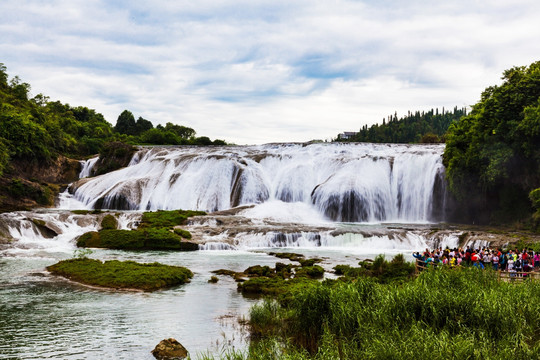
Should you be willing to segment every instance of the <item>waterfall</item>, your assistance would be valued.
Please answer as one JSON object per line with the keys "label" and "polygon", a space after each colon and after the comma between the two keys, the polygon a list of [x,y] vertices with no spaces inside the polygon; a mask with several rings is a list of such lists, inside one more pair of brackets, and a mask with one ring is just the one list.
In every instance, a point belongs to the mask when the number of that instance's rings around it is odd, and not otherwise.
{"label": "waterfall", "polygon": [[81,161],[81,171],[79,174],[79,178],[84,178],[89,177],[94,166],[99,159],[98,155],[97,157],[91,158],[87,160]]}
{"label": "waterfall", "polygon": [[[57,211],[41,210],[39,211],[0,213],[0,236],[15,241],[4,253],[4,255],[13,256],[38,257],[52,253],[66,253],[71,254],[75,249],[74,239],[87,232],[99,230],[101,221],[106,213],[95,214],[64,211]],[[127,212],[116,215],[119,229],[134,229],[142,217],[140,213]]]}
{"label": "waterfall", "polygon": [[78,204],[87,209],[95,208],[129,210],[193,209],[211,212],[250,204],[279,203],[283,209],[293,203],[302,203],[328,220],[342,222],[424,222],[442,220],[441,209],[433,209],[433,203],[440,204],[444,201],[433,197],[445,196],[436,185],[444,172],[441,156],[445,145],[356,144],[321,143],[317,144],[271,144],[259,146],[191,147],[160,147],[142,148],[134,156],[128,167],[104,175],[79,180],[70,190],[75,201],[61,201],[59,207],[69,209]]}

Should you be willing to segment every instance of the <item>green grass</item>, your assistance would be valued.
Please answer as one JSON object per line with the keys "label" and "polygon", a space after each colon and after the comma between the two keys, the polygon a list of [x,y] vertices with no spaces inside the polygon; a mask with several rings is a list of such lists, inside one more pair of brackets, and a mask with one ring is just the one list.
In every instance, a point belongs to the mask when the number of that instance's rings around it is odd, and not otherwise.
{"label": "green grass", "polygon": [[418,278],[404,282],[380,283],[376,278],[363,276],[353,279],[342,279],[338,281],[310,282],[301,287],[291,288],[287,301],[268,299],[251,309],[250,325],[253,336],[261,341],[252,341],[248,352],[242,353],[232,351],[225,356],[231,358],[270,359],[416,359],[420,358],[443,359],[540,359],[540,282],[527,282],[516,284],[499,282],[495,273],[490,271],[479,271],[473,268],[451,269],[445,268],[422,272]]}
{"label": "green grass", "polygon": [[80,283],[96,286],[119,289],[137,289],[147,291],[152,291],[179,285],[189,282],[194,275],[189,269],[182,267],[165,265],[157,263],[142,264],[131,261],[122,261],[114,260],[103,262],[97,260],[86,258],[81,258],[61,261],[46,268],[53,274],[61,276]]}

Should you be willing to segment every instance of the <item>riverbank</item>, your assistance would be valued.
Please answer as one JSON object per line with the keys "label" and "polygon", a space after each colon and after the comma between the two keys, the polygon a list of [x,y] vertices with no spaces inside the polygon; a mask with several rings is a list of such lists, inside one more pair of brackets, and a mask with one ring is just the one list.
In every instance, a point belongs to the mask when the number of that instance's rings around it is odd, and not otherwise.
{"label": "riverbank", "polygon": [[473,358],[492,359],[522,358],[531,359],[540,357],[540,325],[537,318],[540,313],[540,302],[532,300],[540,297],[540,282],[536,281],[516,284],[498,281],[496,273],[491,271],[480,271],[475,268],[425,270],[415,279],[402,283],[381,284],[369,278],[358,278],[352,281],[315,282],[301,288],[293,289],[285,301],[268,300],[252,308],[249,321],[251,329],[252,339],[249,350],[244,352],[229,350],[228,357],[239,359],[276,359],[287,353],[287,359],[326,359],[330,358],[349,359],[416,359],[428,356],[432,360]]}

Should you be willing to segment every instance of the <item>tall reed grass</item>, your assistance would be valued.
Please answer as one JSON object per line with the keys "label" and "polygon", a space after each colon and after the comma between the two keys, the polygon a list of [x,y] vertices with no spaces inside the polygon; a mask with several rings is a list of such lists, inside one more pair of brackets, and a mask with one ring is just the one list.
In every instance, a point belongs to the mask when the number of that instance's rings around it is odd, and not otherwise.
{"label": "tall reed grass", "polygon": [[354,281],[313,283],[294,292],[287,303],[281,304],[271,299],[252,307],[250,321],[258,340],[252,340],[249,352],[224,354],[230,358],[265,359],[502,359],[540,359],[540,282],[507,283],[498,281],[496,273],[473,268],[451,269],[442,268],[423,272],[415,280],[403,283],[381,284],[370,278],[359,278]]}

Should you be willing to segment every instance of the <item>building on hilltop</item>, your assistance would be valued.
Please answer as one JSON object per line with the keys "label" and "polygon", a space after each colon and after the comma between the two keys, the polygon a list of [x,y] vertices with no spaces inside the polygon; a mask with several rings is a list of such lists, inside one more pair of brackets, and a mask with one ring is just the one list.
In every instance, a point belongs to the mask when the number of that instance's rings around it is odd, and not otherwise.
{"label": "building on hilltop", "polygon": [[355,136],[359,132],[345,132],[338,134],[338,139],[341,140],[346,140],[350,139]]}

